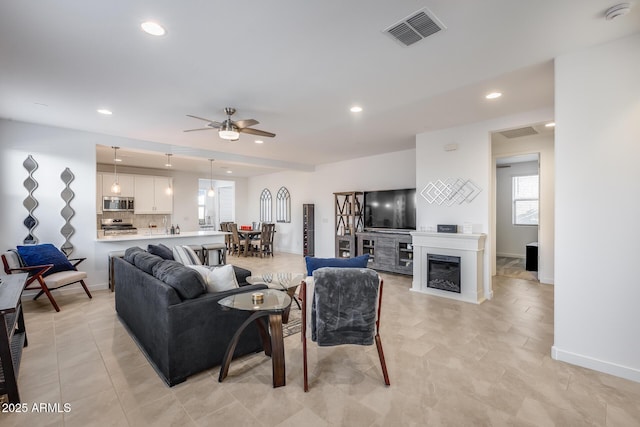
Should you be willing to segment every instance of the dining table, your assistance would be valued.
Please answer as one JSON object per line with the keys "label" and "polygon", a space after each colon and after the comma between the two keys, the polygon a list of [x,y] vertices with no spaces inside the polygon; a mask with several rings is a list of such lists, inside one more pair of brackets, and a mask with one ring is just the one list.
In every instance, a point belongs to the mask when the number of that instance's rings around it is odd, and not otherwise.
{"label": "dining table", "polygon": [[245,241],[244,256],[246,257],[252,247],[251,244],[251,240],[259,239],[261,235],[261,230],[238,230],[238,234],[240,235],[240,239]]}

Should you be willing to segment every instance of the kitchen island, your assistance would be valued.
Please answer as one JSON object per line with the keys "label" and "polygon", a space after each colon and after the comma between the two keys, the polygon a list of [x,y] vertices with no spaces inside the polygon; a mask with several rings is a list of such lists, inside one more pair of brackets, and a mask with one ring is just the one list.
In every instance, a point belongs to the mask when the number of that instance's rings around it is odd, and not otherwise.
{"label": "kitchen island", "polygon": [[139,230],[139,234],[128,234],[104,236],[99,236],[96,240],[96,259],[104,259],[106,268],[103,274],[106,273],[103,277],[113,291],[113,284],[111,281],[111,261],[114,256],[121,256],[127,248],[137,246],[146,250],[149,244],[157,245],[161,243],[171,248],[178,245],[199,245],[225,242],[224,236],[231,233],[216,231],[185,231],[178,234],[167,234],[156,231],[151,232],[149,231]]}

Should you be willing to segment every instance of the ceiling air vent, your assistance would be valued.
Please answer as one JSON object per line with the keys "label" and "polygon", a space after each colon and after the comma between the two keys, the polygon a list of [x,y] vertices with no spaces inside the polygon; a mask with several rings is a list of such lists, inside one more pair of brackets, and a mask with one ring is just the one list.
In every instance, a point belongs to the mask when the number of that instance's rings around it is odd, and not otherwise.
{"label": "ceiling air vent", "polygon": [[539,134],[532,126],[526,127],[499,132],[500,134],[509,139]]}
{"label": "ceiling air vent", "polygon": [[432,14],[428,9],[424,8],[384,30],[382,30],[404,45],[409,46],[417,42],[446,28],[439,19]]}

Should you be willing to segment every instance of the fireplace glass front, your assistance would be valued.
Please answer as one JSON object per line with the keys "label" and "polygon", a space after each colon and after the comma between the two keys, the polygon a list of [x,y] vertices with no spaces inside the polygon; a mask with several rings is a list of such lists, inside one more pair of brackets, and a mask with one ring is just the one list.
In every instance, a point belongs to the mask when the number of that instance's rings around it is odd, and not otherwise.
{"label": "fireplace glass front", "polygon": [[461,293],[460,264],[461,257],[444,255],[428,254],[427,257],[428,264],[427,273],[427,287],[452,292]]}

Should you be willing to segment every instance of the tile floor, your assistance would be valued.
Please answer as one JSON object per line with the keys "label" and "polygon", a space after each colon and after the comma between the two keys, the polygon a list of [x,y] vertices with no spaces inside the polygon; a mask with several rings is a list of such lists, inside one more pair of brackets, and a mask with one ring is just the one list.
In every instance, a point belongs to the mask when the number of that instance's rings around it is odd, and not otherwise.
{"label": "tile floor", "polygon": [[[24,302],[29,342],[24,354],[19,380],[22,399],[30,407],[35,403],[69,403],[71,412],[0,414],[0,426],[15,426],[297,426],[392,426],[427,425],[480,426],[484,425],[559,426],[640,426],[640,384],[552,360],[549,353],[553,340],[553,287],[534,282],[497,276],[494,280],[495,298],[479,306],[410,292],[411,277],[382,274],[385,281],[381,332],[391,383],[387,389],[384,385],[375,347],[346,346],[320,349],[310,344],[310,393],[303,393],[301,347],[298,334],[286,338],[287,386],[272,389],[270,359],[259,353],[233,362],[226,382],[217,383],[218,368],[203,372],[170,389],[163,384],[115,316],[113,293],[97,290],[92,301],[81,293],[58,296],[62,311],[56,314],[45,300]],[[256,272],[304,271],[302,256],[281,253],[270,259],[230,257],[229,261]]]}

